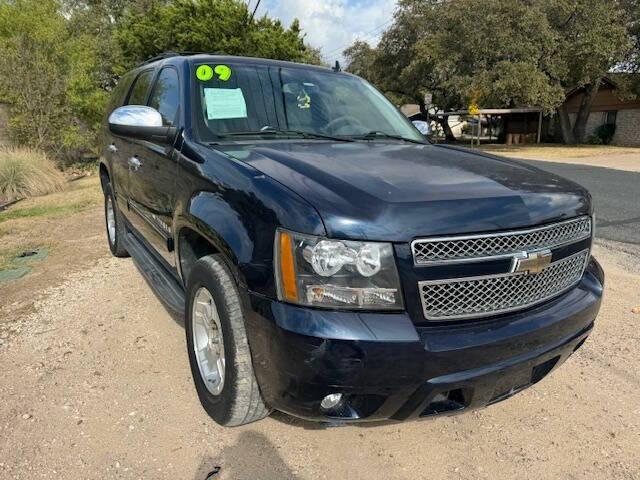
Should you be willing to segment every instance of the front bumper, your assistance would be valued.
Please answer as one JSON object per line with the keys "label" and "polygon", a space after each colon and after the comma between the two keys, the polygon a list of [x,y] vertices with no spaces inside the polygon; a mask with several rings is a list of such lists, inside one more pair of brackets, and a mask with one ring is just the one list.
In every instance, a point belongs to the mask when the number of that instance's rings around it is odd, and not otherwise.
{"label": "front bumper", "polygon": [[[277,302],[258,295],[251,295],[247,326],[256,375],[264,398],[271,407],[302,418],[321,421],[367,421],[391,419],[402,420],[438,414],[449,414],[485,406],[503,400],[540,380],[562,363],[584,343],[592,328],[601,303],[604,275],[596,261],[592,259],[581,282],[573,289],[557,298],[531,309],[486,320],[462,322],[443,326],[414,326],[407,313],[355,313],[303,308]],[[327,412],[321,409],[320,401],[330,393],[342,393],[344,400],[337,408]]]}

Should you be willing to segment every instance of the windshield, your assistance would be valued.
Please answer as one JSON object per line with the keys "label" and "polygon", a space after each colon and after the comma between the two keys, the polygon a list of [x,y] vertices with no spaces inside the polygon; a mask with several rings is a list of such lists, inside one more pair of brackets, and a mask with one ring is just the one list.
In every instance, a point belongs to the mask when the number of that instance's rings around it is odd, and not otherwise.
{"label": "windshield", "polygon": [[236,140],[241,136],[278,134],[329,137],[339,139],[387,139],[395,141],[405,139],[414,142],[425,142],[424,138],[396,108],[379,92],[364,80],[354,76],[307,68],[263,66],[239,64],[204,64],[195,66],[193,72],[197,89],[196,130],[200,140],[207,142],[219,141],[222,137]]}

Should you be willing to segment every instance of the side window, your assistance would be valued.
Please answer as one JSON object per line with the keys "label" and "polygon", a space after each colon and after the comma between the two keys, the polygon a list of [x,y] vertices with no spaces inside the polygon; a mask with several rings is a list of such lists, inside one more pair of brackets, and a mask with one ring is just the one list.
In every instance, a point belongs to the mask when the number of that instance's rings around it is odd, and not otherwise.
{"label": "side window", "polygon": [[149,70],[140,74],[136,79],[133,86],[128,99],[127,105],[146,105],[146,96],[148,92],[152,78],[153,74],[153,70]]}
{"label": "side window", "polygon": [[179,87],[179,82],[177,72],[172,68],[164,68],[161,72],[154,86],[149,105],[159,111],[162,116],[164,125],[172,125],[176,122],[179,105],[180,92]]}

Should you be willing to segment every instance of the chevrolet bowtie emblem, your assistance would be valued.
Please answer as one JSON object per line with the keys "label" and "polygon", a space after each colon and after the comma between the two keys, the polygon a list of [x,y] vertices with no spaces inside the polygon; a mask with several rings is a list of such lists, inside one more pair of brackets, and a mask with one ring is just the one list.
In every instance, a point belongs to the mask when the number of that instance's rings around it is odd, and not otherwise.
{"label": "chevrolet bowtie emblem", "polygon": [[551,251],[548,249],[530,253],[525,252],[513,258],[511,271],[515,273],[520,272],[526,272],[530,274],[535,274],[539,273],[551,263],[552,255]]}

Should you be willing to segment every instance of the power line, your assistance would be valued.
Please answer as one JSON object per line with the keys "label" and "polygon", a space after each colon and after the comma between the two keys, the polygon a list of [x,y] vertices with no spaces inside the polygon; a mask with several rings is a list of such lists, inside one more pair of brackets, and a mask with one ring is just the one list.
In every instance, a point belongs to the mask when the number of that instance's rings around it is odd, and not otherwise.
{"label": "power line", "polygon": [[249,23],[251,23],[252,22],[256,12],[260,4],[261,0],[257,0],[257,2],[253,11],[250,18]]}

